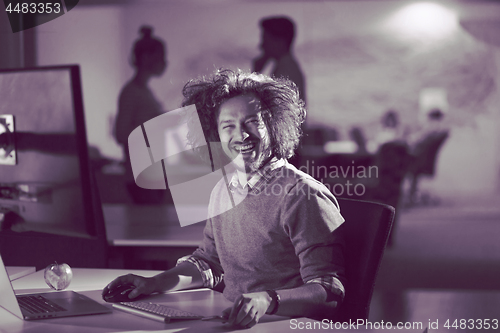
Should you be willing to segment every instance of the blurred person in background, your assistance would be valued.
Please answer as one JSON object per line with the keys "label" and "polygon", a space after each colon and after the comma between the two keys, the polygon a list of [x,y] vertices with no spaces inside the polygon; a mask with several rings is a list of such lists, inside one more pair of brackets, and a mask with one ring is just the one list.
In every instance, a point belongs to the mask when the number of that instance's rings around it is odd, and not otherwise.
{"label": "blurred person in background", "polygon": [[253,60],[253,64],[252,71],[263,73],[269,64],[274,63],[271,75],[277,78],[282,77],[287,78],[297,85],[300,97],[305,103],[306,98],[305,93],[305,81],[304,76],[298,63],[292,53],[292,46],[295,35],[295,24],[290,18],[282,16],[263,18],[260,22],[262,31],[260,47],[262,54]]}
{"label": "blurred person in background", "polygon": [[408,170],[410,181],[410,188],[408,196],[408,206],[412,206],[421,203],[426,204],[432,201],[429,194],[419,193],[418,185],[419,181],[422,176],[433,177],[435,174],[439,153],[442,147],[449,135],[449,125],[443,121],[445,114],[442,109],[436,107],[428,111],[424,122],[419,129],[410,135],[408,142],[410,149],[410,154],[412,159]]}
{"label": "blurred person in background", "polygon": [[377,151],[383,144],[391,142],[405,142],[407,138],[408,134],[408,129],[401,124],[398,112],[394,109],[390,109],[382,115],[378,131],[373,139],[368,142],[367,148],[370,153],[376,153]]}
{"label": "blurred person in background", "polygon": [[[137,193],[142,190],[135,183],[133,176],[128,148],[128,136],[133,130],[145,122],[162,114],[163,112],[162,106],[149,87],[148,84],[152,78],[161,76],[165,71],[167,67],[166,46],[164,42],[157,38],[153,37],[153,28],[148,26],[144,26],[140,28],[141,38],[135,42],[132,53],[132,64],[135,69],[135,73],[131,80],[125,84],[120,93],[118,105],[118,111],[114,126],[114,136],[117,142],[122,146],[124,153],[124,159],[126,186],[135,202],[144,196]],[[153,193],[149,191],[143,195],[150,195]]]}
{"label": "blurred person in background", "polygon": [[[284,77],[290,80],[297,86],[299,93],[299,98],[306,102],[305,82],[305,78],[297,61],[292,54],[292,47],[295,36],[295,24],[290,18],[283,16],[264,17],[260,22],[260,26],[262,31],[260,46],[262,54],[253,60],[252,71],[267,74],[276,78]],[[299,168],[302,163],[301,144],[289,162]],[[304,122],[301,127],[304,132],[306,126]],[[273,64],[272,70],[270,71],[271,64]]]}

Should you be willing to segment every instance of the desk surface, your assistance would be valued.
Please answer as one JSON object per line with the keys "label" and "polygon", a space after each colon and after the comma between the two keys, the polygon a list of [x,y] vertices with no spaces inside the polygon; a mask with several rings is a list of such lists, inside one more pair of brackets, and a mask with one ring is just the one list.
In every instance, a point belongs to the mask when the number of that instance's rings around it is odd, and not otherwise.
{"label": "desk surface", "polygon": [[[162,332],[182,332],[186,333],[209,332],[229,332],[233,330],[217,322],[187,321],[166,324],[136,316],[118,310],[112,309],[112,314],[51,319],[36,321],[23,321],[0,307],[0,332],[19,333],[23,332],[36,333],[41,332],[62,333],[141,332],[147,331]],[[220,293],[205,289],[175,292],[152,296],[149,301],[160,303],[180,309],[194,312],[207,316],[220,314],[222,310],[231,305]],[[133,273],[151,277],[160,271],[138,271],[91,269],[81,269],[75,268],[74,277],[69,289],[77,291],[111,308],[111,304],[104,302],[101,297],[101,289],[115,277],[128,273]],[[317,330],[306,329],[310,332],[325,332],[324,328],[319,328],[319,322],[301,318],[292,323],[289,318],[277,316],[264,316],[259,324],[250,329],[246,329],[245,332],[258,332],[262,333],[281,332],[292,332],[297,331],[300,325],[312,325],[316,323]],[[51,290],[45,285],[42,270],[11,282],[17,294],[32,292],[46,292]],[[379,332],[384,330],[371,330],[360,327],[359,332]],[[407,332],[422,332],[422,330],[408,330]],[[340,332],[348,330],[329,330]]]}
{"label": "desk surface", "polygon": [[[41,332],[65,333],[78,332],[131,332],[138,331],[187,332],[210,332],[231,331],[224,328],[221,323],[213,322],[188,321],[166,324],[136,316],[117,310],[113,309],[111,314],[51,319],[36,321],[23,321],[3,309],[0,309],[0,332],[28,332],[32,333]],[[222,310],[231,305],[220,293],[205,289],[176,292],[152,296],[150,301],[168,305],[183,310],[191,311],[207,316],[220,314]],[[101,297],[101,290],[105,285],[118,276],[132,272],[128,270],[77,269],[73,269],[74,277],[69,289],[79,292],[111,308],[111,304],[104,302]],[[51,291],[44,282],[42,270],[11,282],[17,294],[36,292],[47,292]],[[283,328],[289,326],[289,319],[276,316],[265,316],[257,327],[249,330],[259,332],[281,332]],[[151,277],[160,271],[132,271],[133,273]]]}
{"label": "desk surface", "polygon": [[175,209],[172,205],[135,205],[111,204],[104,204],[103,210],[107,233],[108,242],[114,246],[130,246],[193,247],[197,247],[200,243],[203,237],[204,221],[193,225],[181,227],[178,221]]}

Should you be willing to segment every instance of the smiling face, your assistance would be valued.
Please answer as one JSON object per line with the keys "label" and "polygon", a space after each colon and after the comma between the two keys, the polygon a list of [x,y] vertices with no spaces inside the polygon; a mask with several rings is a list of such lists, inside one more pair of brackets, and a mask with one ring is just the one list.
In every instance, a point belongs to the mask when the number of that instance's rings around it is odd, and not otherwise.
{"label": "smiling face", "polygon": [[238,170],[250,173],[261,167],[265,159],[270,156],[270,147],[268,131],[262,119],[260,108],[260,102],[254,95],[241,95],[228,100],[221,105],[219,110],[218,125],[218,131],[224,153],[231,159]]}

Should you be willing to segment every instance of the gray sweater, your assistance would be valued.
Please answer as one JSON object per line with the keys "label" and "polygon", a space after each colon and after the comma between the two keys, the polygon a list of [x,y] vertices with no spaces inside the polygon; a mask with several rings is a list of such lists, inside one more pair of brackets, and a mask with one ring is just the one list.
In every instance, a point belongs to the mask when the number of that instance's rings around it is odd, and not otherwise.
{"label": "gray sweater", "polygon": [[286,289],[300,286],[313,279],[332,277],[337,281],[344,282],[344,261],[341,242],[334,231],[345,221],[340,213],[336,199],[324,185],[287,163],[266,176],[251,189],[238,187],[230,191],[223,180],[218,183],[211,194],[209,210],[209,216],[216,216],[208,219],[204,232],[204,240],[201,246],[193,253],[193,257],[208,263],[214,276],[223,274],[225,285],[224,294],[226,298],[232,301],[242,293],[261,291],[272,289]]}

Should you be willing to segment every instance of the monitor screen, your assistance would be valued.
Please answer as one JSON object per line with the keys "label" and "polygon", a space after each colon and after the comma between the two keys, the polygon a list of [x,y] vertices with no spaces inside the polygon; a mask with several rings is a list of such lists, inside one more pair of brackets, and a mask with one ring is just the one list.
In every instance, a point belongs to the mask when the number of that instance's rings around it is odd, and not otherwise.
{"label": "monitor screen", "polygon": [[96,235],[95,212],[92,199],[86,135],[79,68],[76,64],[71,66],[43,67],[28,69],[0,70],[0,218],[2,230],[31,231],[81,237],[92,237]]}

